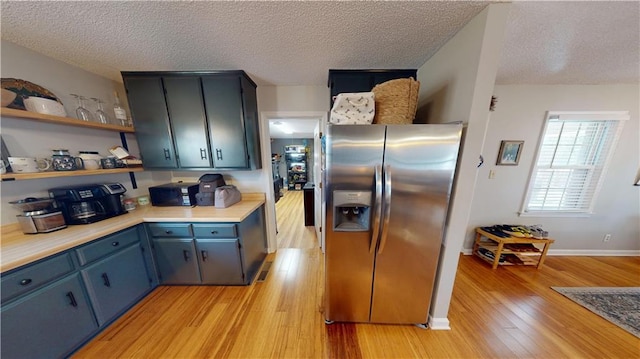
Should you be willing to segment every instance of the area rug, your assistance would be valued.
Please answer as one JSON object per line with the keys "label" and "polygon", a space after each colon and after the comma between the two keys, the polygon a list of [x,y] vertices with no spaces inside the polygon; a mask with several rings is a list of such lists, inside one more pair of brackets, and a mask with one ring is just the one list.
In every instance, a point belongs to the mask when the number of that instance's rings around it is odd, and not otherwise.
{"label": "area rug", "polygon": [[551,287],[551,288],[593,312],[622,328],[640,339],[640,287]]}

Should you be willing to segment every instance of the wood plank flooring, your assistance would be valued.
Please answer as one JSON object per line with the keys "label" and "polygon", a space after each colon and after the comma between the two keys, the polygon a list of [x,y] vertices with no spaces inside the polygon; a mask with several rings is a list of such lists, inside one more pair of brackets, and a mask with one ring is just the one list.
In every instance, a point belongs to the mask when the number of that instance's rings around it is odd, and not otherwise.
{"label": "wood plank flooring", "polygon": [[[339,323],[325,325],[323,319],[323,257],[316,244],[307,248],[282,248],[267,258],[274,261],[266,280],[246,287],[177,286],[161,286],[76,353],[74,358],[636,358],[640,357],[640,340],[552,290],[549,286],[640,286],[640,257],[549,257],[541,271],[531,267],[501,267],[495,270],[477,257],[462,255],[456,280],[449,316],[452,331],[425,330],[412,326]],[[284,223],[279,230],[289,244],[295,243],[286,231],[297,226]]]}
{"label": "wood plank flooring", "polygon": [[277,237],[278,248],[314,248],[319,245],[316,238],[315,229],[313,226],[304,227],[304,220],[303,191],[290,191],[284,190],[284,195],[276,204],[276,213],[278,234]]}

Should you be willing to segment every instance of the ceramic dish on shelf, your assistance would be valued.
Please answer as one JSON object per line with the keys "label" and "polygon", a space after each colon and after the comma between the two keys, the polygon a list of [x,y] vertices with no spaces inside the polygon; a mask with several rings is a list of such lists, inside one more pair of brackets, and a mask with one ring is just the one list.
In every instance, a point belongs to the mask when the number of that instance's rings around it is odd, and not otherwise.
{"label": "ceramic dish on shelf", "polygon": [[23,100],[25,107],[27,111],[63,117],[66,117],[66,112],[64,108],[61,103],[46,98],[34,97],[28,97]]}
{"label": "ceramic dish on shelf", "polygon": [[15,99],[17,95],[16,94],[16,93],[6,89],[2,88],[1,91],[1,105],[2,107],[6,107],[12,103]]}
{"label": "ceramic dish on shelf", "polygon": [[17,94],[15,100],[7,107],[22,110],[26,110],[23,100],[28,97],[38,97],[52,100],[62,104],[58,97],[48,90],[38,85],[25,80],[10,78],[1,78],[1,87],[4,89],[9,90]]}

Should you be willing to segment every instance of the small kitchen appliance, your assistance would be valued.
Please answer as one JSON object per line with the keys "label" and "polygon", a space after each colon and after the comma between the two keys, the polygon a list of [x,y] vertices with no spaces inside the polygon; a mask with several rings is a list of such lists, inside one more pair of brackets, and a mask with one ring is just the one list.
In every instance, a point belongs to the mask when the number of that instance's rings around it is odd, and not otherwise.
{"label": "small kitchen appliance", "polygon": [[192,206],[197,204],[196,195],[199,190],[199,183],[189,183],[179,182],[177,183],[169,183],[153,187],[149,187],[149,191],[151,202],[153,206]]}
{"label": "small kitchen appliance", "polygon": [[51,208],[53,200],[48,198],[39,198],[29,197],[23,200],[8,202],[23,211],[23,214],[16,216],[19,224],[24,234],[46,233],[65,228],[67,227],[62,212]]}
{"label": "small kitchen appliance", "polygon": [[123,214],[127,212],[122,203],[122,197],[126,190],[122,184],[118,183],[105,183],[103,184],[93,184],[63,187],[49,189],[49,194],[51,198],[55,200],[54,205],[57,208],[63,213],[66,223],[71,224],[85,224],[92,223]]}

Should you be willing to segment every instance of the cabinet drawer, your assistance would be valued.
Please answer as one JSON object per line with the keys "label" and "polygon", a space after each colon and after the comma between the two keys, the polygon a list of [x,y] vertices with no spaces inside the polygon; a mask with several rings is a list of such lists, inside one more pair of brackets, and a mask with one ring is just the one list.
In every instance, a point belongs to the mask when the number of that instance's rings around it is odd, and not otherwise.
{"label": "cabinet drawer", "polygon": [[2,277],[1,282],[1,299],[3,303],[6,300],[36,288],[54,279],[69,273],[75,269],[69,253],[64,254],[57,256],[19,270],[8,275]]}
{"label": "cabinet drawer", "polygon": [[199,238],[236,238],[237,236],[236,224],[193,224],[194,237]]}
{"label": "cabinet drawer", "polygon": [[148,226],[151,236],[156,237],[192,237],[191,230],[191,225],[187,223],[149,223]]}
{"label": "cabinet drawer", "polygon": [[137,231],[137,227],[133,227],[113,235],[110,235],[102,239],[100,239],[90,244],[77,249],[80,265],[85,265],[96,260],[130,245],[139,242],[139,239]]}

